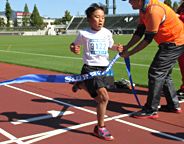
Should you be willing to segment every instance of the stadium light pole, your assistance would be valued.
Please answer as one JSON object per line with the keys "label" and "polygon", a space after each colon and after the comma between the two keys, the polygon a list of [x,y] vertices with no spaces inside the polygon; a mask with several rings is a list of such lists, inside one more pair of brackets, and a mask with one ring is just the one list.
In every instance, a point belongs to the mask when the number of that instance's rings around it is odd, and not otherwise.
{"label": "stadium light pole", "polygon": [[116,14],[116,0],[113,0],[113,14]]}
{"label": "stadium light pole", "polygon": [[109,0],[106,0],[106,10],[105,14],[108,14],[109,8]]}

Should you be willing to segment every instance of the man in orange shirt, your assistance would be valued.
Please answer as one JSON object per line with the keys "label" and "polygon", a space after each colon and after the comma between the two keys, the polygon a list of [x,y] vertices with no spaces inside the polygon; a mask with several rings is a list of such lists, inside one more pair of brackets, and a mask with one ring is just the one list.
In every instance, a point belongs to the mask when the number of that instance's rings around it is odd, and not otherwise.
{"label": "man in orange shirt", "polygon": [[[178,62],[179,64],[182,77],[182,86],[181,84],[179,91],[178,89],[177,93],[179,100],[180,100],[184,99],[184,53],[179,57]],[[177,13],[177,15],[182,22],[184,23],[184,0],[183,1],[183,2],[178,9],[176,13]]]}
{"label": "man in orange shirt", "polygon": [[[161,97],[162,90],[166,97],[167,105],[162,105],[160,109],[164,111],[169,111],[177,113],[181,113],[182,111],[179,105],[179,103],[174,86],[173,80],[170,75],[175,64],[180,56],[184,51],[184,26],[175,13],[170,7],[161,2],[157,0],[128,0],[134,10],[139,10],[139,21],[136,32],[132,37],[128,44],[124,46],[124,51],[121,56],[125,58],[130,56],[140,51],[145,48],[149,44],[150,44],[153,39],[159,44],[159,48],[157,52],[149,69],[148,76],[149,80],[148,89],[148,94],[147,101],[145,105],[142,110],[133,113],[132,116],[136,118],[146,119],[147,118],[158,118],[159,116],[157,112],[159,104]],[[137,44],[132,50],[128,49]],[[144,34],[145,36],[143,40],[141,39]]]}

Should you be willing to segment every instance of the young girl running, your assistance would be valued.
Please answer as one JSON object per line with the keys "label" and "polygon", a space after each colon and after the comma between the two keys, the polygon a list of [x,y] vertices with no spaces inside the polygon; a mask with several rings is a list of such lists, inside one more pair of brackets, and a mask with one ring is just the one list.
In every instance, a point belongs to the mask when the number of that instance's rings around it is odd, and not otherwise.
{"label": "young girl running", "polygon": [[[107,67],[109,63],[109,58],[108,49],[115,50],[116,50],[121,53],[123,50],[123,46],[119,44],[115,45],[110,31],[103,27],[105,20],[105,16],[104,7],[100,5],[96,4],[93,4],[85,11],[87,16],[87,20],[91,27],[80,31],[77,37],[73,43],[70,46],[71,51],[76,54],[80,54],[80,46],[82,45],[84,46],[83,53],[83,60],[84,64],[81,71],[81,74],[84,74],[95,71],[104,71]],[[80,82],[75,83],[72,89],[74,93],[75,92],[79,89],[83,89],[89,93],[94,100],[98,103],[97,108],[97,118],[98,124],[95,126],[93,134],[98,137],[102,139],[109,140],[114,140],[114,138],[107,130],[104,123],[104,117],[106,110],[106,109],[108,102],[109,96],[105,87],[106,85],[106,76],[97,76],[90,79]]]}

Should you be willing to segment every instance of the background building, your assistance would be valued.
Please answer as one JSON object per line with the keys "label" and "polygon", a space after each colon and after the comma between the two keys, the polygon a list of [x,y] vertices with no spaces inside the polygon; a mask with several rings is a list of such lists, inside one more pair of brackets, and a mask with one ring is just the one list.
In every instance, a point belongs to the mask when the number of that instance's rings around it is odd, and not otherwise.
{"label": "background building", "polygon": [[[22,26],[24,16],[24,12],[17,12],[16,14],[17,26]],[[30,12],[28,17],[30,18],[31,14]],[[30,23],[28,23],[28,26],[30,26]]]}
{"label": "background building", "polygon": [[7,19],[5,15],[0,15],[0,19],[1,17],[3,19],[5,23],[7,23]]}

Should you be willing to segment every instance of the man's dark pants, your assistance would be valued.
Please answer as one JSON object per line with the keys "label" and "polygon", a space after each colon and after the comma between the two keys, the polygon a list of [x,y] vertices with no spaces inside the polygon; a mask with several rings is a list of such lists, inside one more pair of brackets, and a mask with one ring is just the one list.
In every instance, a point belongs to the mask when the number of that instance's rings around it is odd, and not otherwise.
{"label": "man's dark pants", "polygon": [[172,71],[172,70],[181,54],[184,52],[184,45],[178,46],[177,46],[173,43],[163,43],[159,45],[159,49],[156,54],[152,63],[149,69],[148,77],[149,79],[148,92],[148,96],[147,101],[144,108],[145,108],[152,111],[156,111],[158,110],[158,106],[161,98],[161,94],[163,90],[163,92],[166,98],[167,104],[170,108],[175,108],[179,107],[179,103],[174,86],[173,80],[172,79],[170,75]]}

